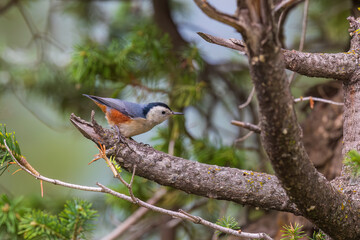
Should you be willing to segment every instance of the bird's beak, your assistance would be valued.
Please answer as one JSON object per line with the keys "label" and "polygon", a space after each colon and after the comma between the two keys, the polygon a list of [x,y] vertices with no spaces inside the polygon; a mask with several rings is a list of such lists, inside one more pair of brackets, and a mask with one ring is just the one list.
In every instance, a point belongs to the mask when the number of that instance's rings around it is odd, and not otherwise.
{"label": "bird's beak", "polygon": [[184,115],[184,113],[178,112],[172,112],[173,115]]}

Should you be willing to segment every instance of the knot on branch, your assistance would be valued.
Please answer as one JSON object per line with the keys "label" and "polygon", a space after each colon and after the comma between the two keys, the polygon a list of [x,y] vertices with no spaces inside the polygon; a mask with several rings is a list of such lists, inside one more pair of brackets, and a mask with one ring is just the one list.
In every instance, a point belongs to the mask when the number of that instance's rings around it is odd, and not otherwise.
{"label": "knot on branch", "polygon": [[94,118],[95,113],[93,110],[91,113],[91,123],[88,122],[78,117],[73,113],[71,114],[70,119],[71,123],[80,131],[83,136],[97,144],[102,144],[106,146],[107,147],[116,144],[117,137],[115,136],[114,132],[108,129],[105,129],[96,122]]}

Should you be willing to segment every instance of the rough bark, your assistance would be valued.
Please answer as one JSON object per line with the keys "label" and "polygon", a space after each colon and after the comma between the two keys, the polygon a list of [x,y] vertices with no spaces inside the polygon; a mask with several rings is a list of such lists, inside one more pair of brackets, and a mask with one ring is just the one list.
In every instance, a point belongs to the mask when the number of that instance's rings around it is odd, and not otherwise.
{"label": "rough bark", "polygon": [[132,171],[134,165],[136,165],[136,175],[143,177],[156,182],[162,185],[170,186],[183,191],[189,193],[221,200],[227,200],[242,204],[268,209],[291,212],[295,214],[300,214],[296,207],[289,199],[275,176],[268,174],[226,167],[205,164],[176,157],[155,150],[151,147],[128,139],[122,139],[126,144],[117,143],[117,138],[111,130],[104,129],[95,122],[89,123],[72,114],[71,121],[80,132],[87,138],[98,144],[100,143],[106,146],[109,155],[114,155],[119,163],[125,170]]}
{"label": "rough bark", "polygon": [[[255,87],[259,103],[262,143],[277,175],[283,187],[305,217],[310,220],[332,237],[336,239],[360,239],[359,217],[357,213],[359,209],[358,201],[352,201],[342,192],[336,189],[318,172],[310,161],[302,142],[302,135],[294,109],[288,81],[285,72],[284,56],[281,51],[280,45],[276,35],[277,31],[272,14],[271,4],[267,1],[246,1],[246,7],[243,3],[238,5],[238,12],[242,13],[238,20],[243,24],[239,29],[245,41],[246,51],[249,61],[250,74]],[[348,55],[340,52],[337,64],[331,61],[332,57],[323,60],[320,54],[316,56],[320,61],[311,62],[303,61],[301,65],[316,65],[317,72],[321,71],[325,73],[330,67],[335,67],[335,74],[338,70],[337,65],[343,66],[346,71],[336,74],[337,79],[346,80],[358,75],[356,71],[350,71],[346,66],[352,65],[351,61],[357,62],[357,57],[343,60]],[[207,12],[202,0],[195,0],[198,6],[210,17],[215,19],[214,14]],[[346,143],[344,130],[344,144],[355,145],[353,139],[360,138],[360,135],[353,134]],[[353,121],[357,118],[357,112],[351,107],[349,113]],[[355,23],[351,23],[354,29],[360,29]],[[345,119],[346,117],[347,109],[351,103],[345,106]],[[352,45],[350,50],[355,52],[357,48]],[[354,92],[356,92],[357,87],[351,84]],[[345,98],[349,89],[345,88]],[[324,65],[322,61],[327,61],[328,65]],[[357,38],[357,34],[353,35]]]}

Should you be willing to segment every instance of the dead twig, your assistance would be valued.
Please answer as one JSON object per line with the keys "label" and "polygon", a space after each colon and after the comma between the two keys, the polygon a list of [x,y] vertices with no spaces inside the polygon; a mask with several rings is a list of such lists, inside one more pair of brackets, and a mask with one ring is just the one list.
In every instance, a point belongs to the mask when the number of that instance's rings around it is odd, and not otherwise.
{"label": "dead twig", "polygon": [[344,104],[344,103],[332,101],[332,100],[323,99],[323,98],[314,97],[308,96],[310,97],[302,97],[294,99],[295,104],[296,103],[304,101],[309,101],[313,100],[314,101],[326,103],[335,105],[339,106],[343,106]]}
{"label": "dead twig", "polygon": [[255,87],[253,87],[245,103],[242,104],[237,107],[240,109],[240,110],[244,108],[249,105],[254,95],[255,91]]}
{"label": "dead twig", "polygon": [[235,120],[232,120],[231,123],[233,125],[241,127],[247,129],[251,131],[259,134],[261,132],[261,128],[257,125],[256,125],[249,123],[239,121]]}

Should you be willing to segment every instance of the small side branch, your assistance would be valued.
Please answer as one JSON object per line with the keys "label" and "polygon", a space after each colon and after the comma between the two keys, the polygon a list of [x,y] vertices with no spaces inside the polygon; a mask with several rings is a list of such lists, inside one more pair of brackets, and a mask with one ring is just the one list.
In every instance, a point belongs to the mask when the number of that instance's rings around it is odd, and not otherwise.
{"label": "small side branch", "polygon": [[209,17],[213,19],[233,27],[239,31],[242,31],[244,28],[244,23],[239,19],[232,15],[227,14],[219,11],[211,5],[205,0],[194,0],[194,1],[201,10]]}
{"label": "small side branch", "polygon": [[240,110],[244,108],[249,105],[254,95],[255,91],[255,87],[253,87],[245,103],[242,104],[237,107],[240,109]]}
{"label": "small side branch", "polygon": [[302,97],[294,99],[295,104],[296,103],[304,101],[312,101],[310,100],[314,101],[326,103],[335,105],[339,106],[343,106],[344,104],[344,103],[332,101],[332,100],[323,99],[323,98],[314,97],[308,96],[310,97]]}
{"label": "small side branch", "polygon": [[293,6],[297,4],[302,2],[304,0],[284,0],[280,2],[275,6],[274,10],[275,14],[277,12],[285,11],[284,10]]}
{"label": "small side branch", "polygon": [[235,120],[232,120],[231,123],[232,124],[236,126],[238,126],[249,130],[259,134],[260,132],[261,134],[261,128],[257,125],[256,125],[249,123],[239,121]]}
{"label": "small side branch", "polygon": [[210,34],[199,32],[197,32],[198,35],[206,41],[210,43],[226,47],[232,49],[237,50],[245,54],[246,50],[244,42],[234,39],[226,39],[219,37],[214,36]]}

